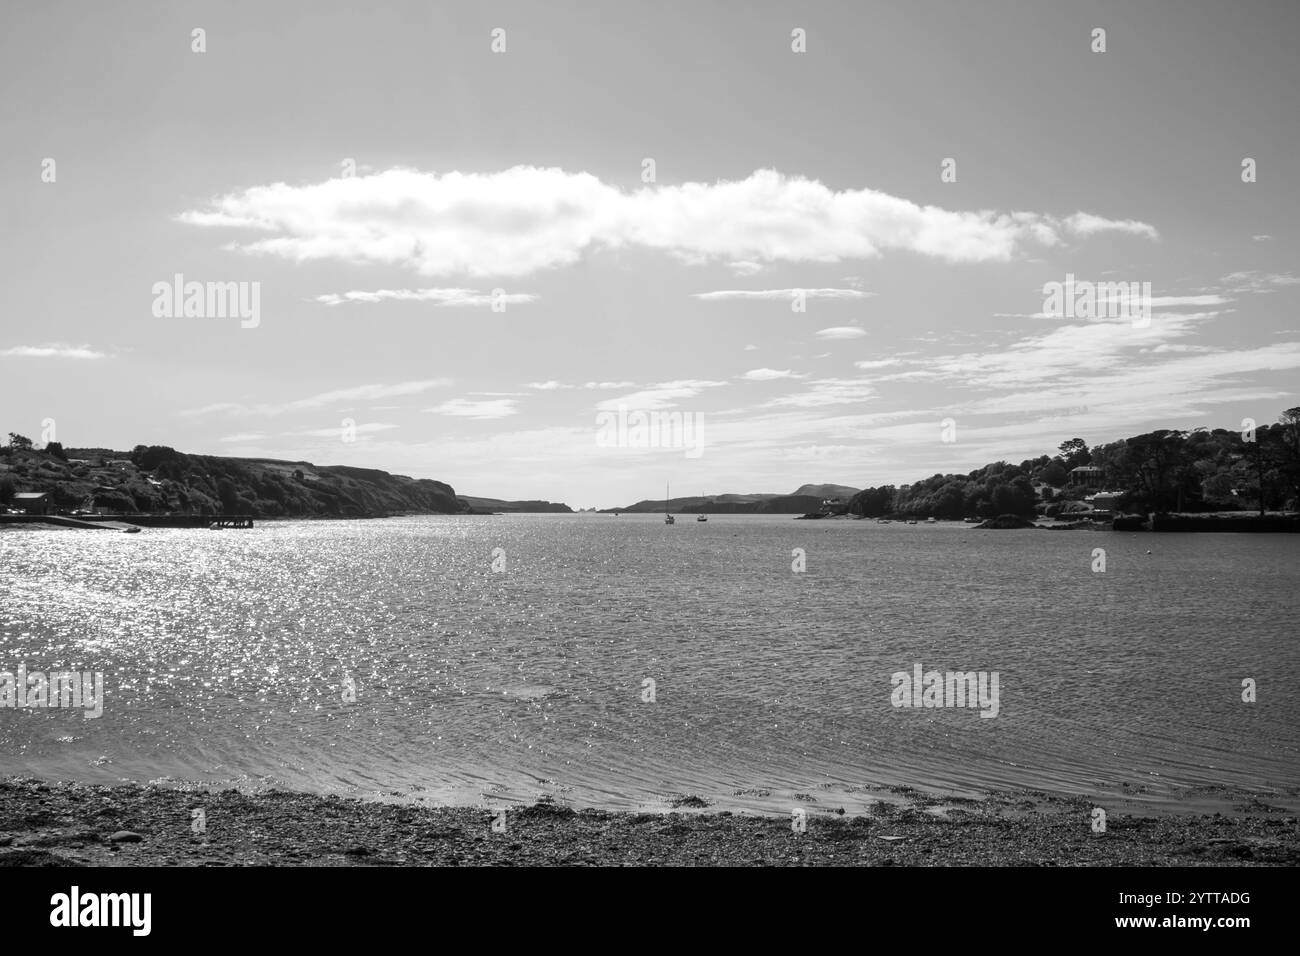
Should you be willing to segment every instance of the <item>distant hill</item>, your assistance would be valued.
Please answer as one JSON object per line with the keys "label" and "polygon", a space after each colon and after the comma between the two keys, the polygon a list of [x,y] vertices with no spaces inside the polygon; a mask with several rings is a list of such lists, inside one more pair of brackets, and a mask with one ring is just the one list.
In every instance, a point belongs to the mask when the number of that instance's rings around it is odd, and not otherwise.
{"label": "distant hill", "polygon": [[805,484],[791,494],[795,496],[812,496],[827,499],[840,498],[846,500],[858,493],[861,489],[848,486],[833,484]]}
{"label": "distant hill", "polygon": [[[725,494],[713,496],[688,496],[671,499],[667,502],[668,510],[677,513],[738,514],[801,514],[819,511],[825,499],[839,498],[846,504],[859,490],[846,486],[830,484],[813,485],[807,483],[791,494]],[[625,507],[601,509],[605,512],[653,513],[665,511],[665,500],[643,500]]]}
{"label": "distant hill", "polygon": [[573,513],[568,504],[537,500],[511,501],[498,499],[474,497],[461,495],[458,499],[467,504],[476,512],[525,513]]}

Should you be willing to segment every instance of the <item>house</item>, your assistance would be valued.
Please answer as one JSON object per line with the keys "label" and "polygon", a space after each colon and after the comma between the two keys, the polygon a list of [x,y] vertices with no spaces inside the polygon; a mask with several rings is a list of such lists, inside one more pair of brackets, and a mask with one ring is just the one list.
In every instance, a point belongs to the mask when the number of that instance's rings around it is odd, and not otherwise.
{"label": "house", "polygon": [[1070,480],[1072,484],[1101,489],[1104,481],[1104,470],[1095,466],[1077,466],[1070,471]]}
{"label": "house", "polygon": [[1094,511],[1103,512],[1114,512],[1118,502],[1124,493],[1119,491],[1100,491],[1083,499],[1093,507]]}
{"label": "house", "polygon": [[17,493],[12,496],[11,507],[30,515],[43,515],[48,513],[49,503],[49,497],[47,493]]}

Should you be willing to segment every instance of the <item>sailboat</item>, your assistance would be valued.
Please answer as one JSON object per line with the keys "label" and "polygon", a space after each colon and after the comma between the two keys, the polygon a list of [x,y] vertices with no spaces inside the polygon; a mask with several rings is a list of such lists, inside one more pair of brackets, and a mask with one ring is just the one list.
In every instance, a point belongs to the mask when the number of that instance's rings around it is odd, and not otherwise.
{"label": "sailboat", "polygon": [[[697,522],[707,522],[708,520],[707,514],[702,512],[696,519]],[[704,497],[703,492],[701,494],[702,499]]]}
{"label": "sailboat", "polygon": [[665,513],[665,525],[671,525],[675,524],[675,517],[669,513],[669,487],[666,482]]}

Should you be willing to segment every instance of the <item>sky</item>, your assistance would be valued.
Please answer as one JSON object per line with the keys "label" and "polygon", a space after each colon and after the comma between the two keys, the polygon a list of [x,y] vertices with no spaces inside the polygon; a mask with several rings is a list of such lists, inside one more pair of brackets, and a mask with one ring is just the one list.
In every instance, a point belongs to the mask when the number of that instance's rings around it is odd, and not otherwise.
{"label": "sky", "polygon": [[[1240,427],[1300,404],[1299,59],[1300,7],[1290,3],[565,3],[54,3],[0,7],[0,428],[76,448],[165,444],[187,452],[357,465],[449,482],[461,494],[609,507],[663,495],[788,492],[807,482],[879,485],[1040,456],[1075,435],[1094,445],[1157,428]],[[1147,313],[1065,314],[1047,307],[1046,287],[1075,283],[1139,283]],[[679,414],[683,429],[610,427],[620,408],[633,427],[638,413]],[[245,312],[206,294],[225,282],[244,294]],[[200,289],[189,311],[169,293],[178,276]]]}

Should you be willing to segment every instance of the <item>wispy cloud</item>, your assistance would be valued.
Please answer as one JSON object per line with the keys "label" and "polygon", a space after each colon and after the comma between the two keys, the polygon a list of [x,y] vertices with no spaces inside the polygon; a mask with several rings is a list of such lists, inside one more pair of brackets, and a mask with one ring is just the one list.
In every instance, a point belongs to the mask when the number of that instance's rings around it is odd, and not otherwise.
{"label": "wispy cloud", "polygon": [[811,381],[805,390],[788,395],[775,398],[764,403],[762,407],[767,408],[789,407],[798,408],[809,408],[843,404],[854,404],[874,398],[878,393],[868,381],[855,379],[823,379]]}
{"label": "wispy cloud", "polygon": [[[361,435],[372,434],[399,428],[397,424],[383,423],[365,423],[349,426],[348,432],[353,435]],[[305,430],[289,433],[295,435],[313,437],[338,438],[343,432],[343,428],[339,426]]]}
{"label": "wispy cloud", "polygon": [[752,290],[724,290],[692,294],[693,298],[706,301],[745,300],[792,300],[797,293],[802,293],[805,298],[842,299],[860,299],[870,297],[876,294],[853,289],[827,288],[815,288],[801,289],[789,288],[787,289]]}
{"label": "wispy cloud", "polygon": [[862,328],[851,327],[830,327],[819,330],[815,333],[818,338],[829,340],[846,340],[864,337],[867,333]]}
{"label": "wispy cloud", "polygon": [[88,360],[108,358],[107,354],[93,349],[87,345],[74,346],[62,343],[55,343],[41,346],[16,346],[0,351],[0,357],[41,358],[54,358]]}
{"label": "wispy cloud", "polygon": [[822,263],[873,258],[890,251],[910,252],[951,262],[1006,261],[1021,255],[1026,246],[1057,246],[1065,236],[1085,237],[1112,230],[1155,239],[1155,227],[1129,219],[1113,220],[1082,211],[1063,217],[1033,212],[957,211],[922,205],[869,188],[836,190],[814,180],[760,169],[743,180],[652,186],[626,192],[591,175],[550,168],[519,166],[493,173],[437,173],[398,169],[306,185],[270,184],[215,198],[202,208],[183,211],[178,220],[195,226],[245,229],[267,235],[232,244],[236,249],[298,261],[327,260],[403,266],[423,275],[519,276],[574,263],[589,250],[632,246],[662,251],[690,263]]}
{"label": "wispy cloud", "polygon": [[753,381],[769,381],[787,379],[798,379],[806,376],[789,370],[779,370],[767,368],[760,368],[747,371],[741,376],[744,380]]}
{"label": "wispy cloud", "polygon": [[451,385],[453,380],[446,378],[440,378],[389,384],[371,384],[319,393],[305,398],[279,403],[260,403],[251,405],[228,402],[215,403],[192,409],[182,410],[179,414],[183,416],[194,417],[220,413],[233,414],[249,414],[273,416],[290,412],[317,409],[331,405],[417,394],[436,388]]}
{"label": "wispy cloud", "polygon": [[643,411],[661,410],[675,407],[679,399],[696,397],[705,389],[724,386],[725,382],[706,380],[679,380],[652,385],[640,391],[599,402],[596,407],[600,411],[617,411],[620,405]]}
{"label": "wispy cloud", "polygon": [[505,418],[517,413],[517,400],[505,398],[478,400],[460,398],[450,400],[424,411],[449,416],[484,420]]}
{"label": "wispy cloud", "polygon": [[447,307],[486,307],[498,303],[505,305],[525,304],[536,301],[539,297],[535,294],[502,292],[499,296],[489,292],[458,288],[424,288],[420,289],[407,289],[364,291],[355,290],[342,293],[318,295],[314,300],[330,306],[335,306],[346,302],[375,303],[386,301],[425,302]]}

